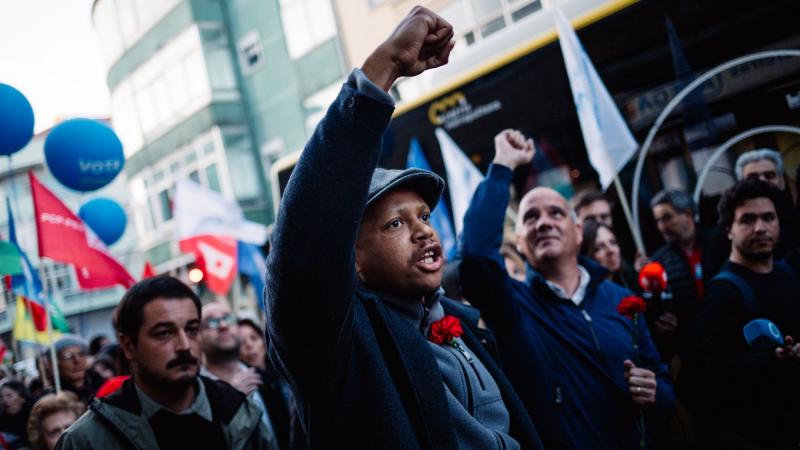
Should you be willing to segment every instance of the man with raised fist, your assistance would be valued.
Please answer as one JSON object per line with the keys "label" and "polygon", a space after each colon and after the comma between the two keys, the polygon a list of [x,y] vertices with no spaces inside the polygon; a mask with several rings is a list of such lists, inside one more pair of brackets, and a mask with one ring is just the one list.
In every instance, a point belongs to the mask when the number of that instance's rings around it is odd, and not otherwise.
{"label": "man with raised fist", "polygon": [[293,388],[310,449],[541,449],[538,436],[521,403],[491,356],[475,335],[479,313],[444,297],[440,288],[444,258],[437,234],[430,224],[430,212],[438,202],[445,182],[433,173],[417,169],[399,170],[376,169],[383,135],[391,119],[394,103],[387,92],[398,77],[415,75],[446,64],[453,45],[453,30],[445,20],[425,8],[416,7],[381,45],[350,76],[304,150],[288,184],[279,211],[268,262],[267,329],[270,358]]}
{"label": "man with raised fist", "polygon": [[578,257],[583,228],[564,197],[553,189],[538,187],[526,192],[520,203],[516,225],[516,249],[525,257],[528,267],[526,279],[521,282],[507,275],[499,252],[506,208],[509,202],[509,188],[515,168],[530,163],[534,154],[534,143],[515,130],[504,130],[495,137],[495,156],[485,179],[477,188],[464,220],[461,278],[464,297],[480,309],[483,318],[495,333],[504,370],[539,428],[543,442],[548,449],[638,449],[651,435],[641,428],[640,416],[649,410],[663,419],[673,411],[674,397],[667,372],[650,337],[643,319],[633,320],[618,313],[618,306],[631,292],[608,280],[606,270],[586,257]]}

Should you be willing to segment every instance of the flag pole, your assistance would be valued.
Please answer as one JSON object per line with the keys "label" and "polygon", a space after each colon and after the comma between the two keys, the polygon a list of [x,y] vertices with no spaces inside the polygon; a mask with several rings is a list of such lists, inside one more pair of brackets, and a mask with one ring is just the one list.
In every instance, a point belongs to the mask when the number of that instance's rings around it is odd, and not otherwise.
{"label": "flag pole", "polygon": [[634,224],[632,216],[625,192],[617,174],[614,175],[613,182],[620,201],[620,205],[622,208],[627,222],[632,234],[636,246],[639,253],[644,256],[646,253],[640,231]]}
{"label": "flag pole", "polygon": [[49,292],[43,268],[44,261],[40,258],[39,265],[39,276],[42,281],[42,303],[45,309],[46,321],[46,326],[50,350],[50,354],[53,377],[56,394],[60,394],[61,390],[60,373],[59,373],[57,356],[53,337],[51,320],[48,302],[49,302]]}

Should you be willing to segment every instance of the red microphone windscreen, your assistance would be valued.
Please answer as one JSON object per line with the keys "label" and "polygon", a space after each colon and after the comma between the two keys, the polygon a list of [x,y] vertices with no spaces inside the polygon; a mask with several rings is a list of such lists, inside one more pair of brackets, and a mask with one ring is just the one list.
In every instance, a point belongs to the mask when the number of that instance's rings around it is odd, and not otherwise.
{"label": "red microphone windscreen", "polygon": [[643,267],[639,274],[639,285],[644,291],[653,292],[663,292],[667,287],[667,275],[663,266],[657,262],[651,262]]}

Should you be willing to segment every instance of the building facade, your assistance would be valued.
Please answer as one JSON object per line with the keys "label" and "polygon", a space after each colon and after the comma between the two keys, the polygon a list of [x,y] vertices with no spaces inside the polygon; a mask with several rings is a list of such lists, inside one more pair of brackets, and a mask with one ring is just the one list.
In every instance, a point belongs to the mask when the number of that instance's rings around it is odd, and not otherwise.
{"label": "building facade", "polygon": [[238,202],[247,218],[268,225],[274,221],[274,208],[267,173],[272,162],[282,155],[300,149],[345,76],[346,65],[342,55],[333,8],[329,0],[244,0],[235,2],[214,0],[95,0],[92,15],[108,67],[107,80],[112,99],[112,122],[124,144],[133,222],[139,236],[139,249],[160,273],[183,274],[194,258],[179,251],[174,232],[171,201],[176,180],[187,177]]}

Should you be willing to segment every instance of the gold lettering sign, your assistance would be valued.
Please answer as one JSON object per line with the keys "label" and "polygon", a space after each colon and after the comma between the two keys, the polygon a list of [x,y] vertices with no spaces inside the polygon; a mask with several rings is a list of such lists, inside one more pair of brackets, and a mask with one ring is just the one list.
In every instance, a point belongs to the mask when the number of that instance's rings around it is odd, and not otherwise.
{"label": "gold lettering sign", "polygon": [[456,92],[450,95],[432,103],[428,110],[428,115],[430,122],[434,125],[438,126],[444,124],[441,115],[450,109],[456,106],[460,103],[466,100],[466,98],[462,92]]}

